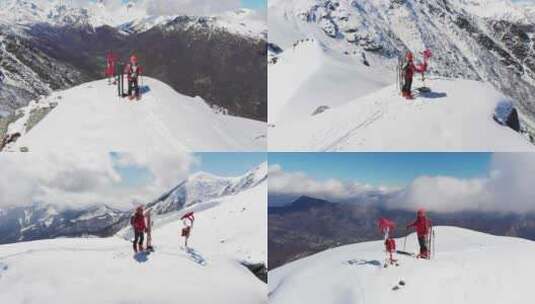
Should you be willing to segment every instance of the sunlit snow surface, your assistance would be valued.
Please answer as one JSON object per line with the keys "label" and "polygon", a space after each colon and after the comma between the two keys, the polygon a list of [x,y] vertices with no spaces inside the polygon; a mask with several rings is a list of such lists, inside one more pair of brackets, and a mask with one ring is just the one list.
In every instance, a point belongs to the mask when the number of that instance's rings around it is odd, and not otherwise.
{"label": "sunlit snow surface", "polygon": [[[269,272],[270,303],[277,304],[295,303],[320,304],[409,303],[414,304],[435,303],[439,304],[458,303],[523,303],[532,298],[532,284],[529,279],[535,271],[535,262],[531,257],[535,249],[535,242],[516,238],[500,237],[453,227],[436,227],[436,252],[432,260],[418,260],[411,256],[397,255],[400,266],[383,267],[385,255],[383,241],[368,242],[335,248],[287,264]],[[415,235],[411,233],[406,242],[406,251],[417,252],[417,241]],[[406,283],[397,290],[392,290],[402,279]],[[403,247],[403,239],[397,239],[398,248]]]}
{"label": "sunlit snow surface", "polygon": [[[178,93],[163,83],[148,77],[143,77],[143,86],[147,88],[140,101],[130,101],[126,98],[118,98],[116,86],[107,84],[106,79],[88,83],[63,91],[54,92],[51,96],[39,101],[35,101],[21,111],[26,115],[9,126],[9,133],[19,132],[23,135],[16,143],[5,150],[18,150],[22,147],[27,147],[31,151],[141,151],[149,149],[160,151],[260,151],[265,149],[266,141],[266,124],[262,122],[218,113],[212,109],[199,97],[189,97]],[[51,105],[57,104],[53,110],[41,121],[26,133],[25,123],[34,109]]]}

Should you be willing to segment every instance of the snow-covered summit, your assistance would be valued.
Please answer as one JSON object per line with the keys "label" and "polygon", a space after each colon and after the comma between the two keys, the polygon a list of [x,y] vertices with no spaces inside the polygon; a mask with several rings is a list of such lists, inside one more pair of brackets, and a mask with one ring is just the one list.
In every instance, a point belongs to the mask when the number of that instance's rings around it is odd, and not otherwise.
{"label": "snow-covered summit", "polygon": [[[532,290],[529,278],[535,270],[535,263],[531,257],[532,253],[535,249],[535,242],[522,239],[496,236],[455,227],[435,227],[435,252],[432,260],[419,260],[411,256],[397,255],[400,266],[383,268],[385,257],[383,241],[366,242],[334,248],[287,264],[269,272],[270,303],[277,304],[299,302],[312,304],[341,303],[409,303],[413,304],[428,303],[522,303],[531,298]],[[407,238],[405,249],[403,239],[396,239],[398,249],[416,253],[418,244],[414,233]]]}
{"label": "snow-covered summit", "polygon": [[186,208],[199,203],[203,203],[209,200],[238,194],[244,191],[255,187],[267,180],[267,163],[264,163],[250,170],[241,176],[235,177],[224,177],[202,172],[198,172],[191,175],[169,192],[161,197],[157,200],[149,205],[156,213],[161,214],[176,210]]}
{"label": "snow-covered summit", "polygon": [[[22,147],[26,147],[31,151],[53,150],[58,151],[138,151],[147,147],[164,151],[254,151],[264,149],[266,144],[265,133],[265,124],[261,122],[222,114],[209,107],[200,97],[190,97],[182,95],[160,81],[145,76],[143,85],[146,91],[141,101],[131,101],[117,96],[116,86],[110,86],[104,79],[88,83],[63,91],[55,92],[50,96],[41,100],[31,102],[28,106],[20,110],[22,117],[9,126],[9,133],[19,133],[23,136],[6,150],[18,150]],[[28,128],[32,115],[37,111],[44,108],[52,110],[45,118],[32,128]]]}

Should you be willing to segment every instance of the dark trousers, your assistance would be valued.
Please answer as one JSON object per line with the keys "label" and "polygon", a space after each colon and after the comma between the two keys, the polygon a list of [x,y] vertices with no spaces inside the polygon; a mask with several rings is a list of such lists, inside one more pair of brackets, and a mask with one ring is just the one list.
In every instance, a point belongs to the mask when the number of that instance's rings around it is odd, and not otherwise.
{"label": "dark trousers", "polygon": [[424,236],[418,237],[418,241],[420,248],[420,254],[427,254],[428,252],[428,250],[426,242],[426,237]]}
{"label": "dark trousers", "polygon": [[128,81],[128,96],[132,96],[132,91],[136,92],[135,93],[135,96],[139,96],[139,92],[140,90],[138,83],[138,78],[133,78]]}
{"label": "dark trousers", "polygon": [[135,251],[137,248],[138,243],[139,245],[139,249],[142,249],[144,241],[144,232],[142,231],[134,231],[134,236],[135,236],[133,245]]}
{"label": "dark trousers", "polygon": [[413,80],[412,77],[410,78],[405,78],[405,80],[404,84],[402,88],[402,92],[408,93],[409,94],[411,93],[412,83]]}

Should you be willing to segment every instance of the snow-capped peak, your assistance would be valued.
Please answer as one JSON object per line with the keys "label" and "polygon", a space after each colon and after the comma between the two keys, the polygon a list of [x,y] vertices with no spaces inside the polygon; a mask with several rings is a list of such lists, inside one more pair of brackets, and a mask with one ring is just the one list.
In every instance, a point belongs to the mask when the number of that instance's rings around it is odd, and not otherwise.
{"label": "snow-capped peak", "polygon": [[[101,0],[94,2],[90,1],[82,6],[60,0],[1,0],[0,5],[0,23],[22,25],[29,25],[41,23],[47,23],[55,26],[76,25],[82,25],[96,27],[106,25],[120,28],[124,33],[145,31],[155,26],[165,26],[168,22],[182,16],[171,12],[167,14],[155,14],[151,9],[151,1],[129,1],[121,3]],[[267,39],[267,27],[265,18],[255,11],[247,9],[241,9],[234,11],[230,11],[215,15],[207,16],[188,16],[189,25],[206,26],[216,29],[222,29],[234,34],[261,39]]]}

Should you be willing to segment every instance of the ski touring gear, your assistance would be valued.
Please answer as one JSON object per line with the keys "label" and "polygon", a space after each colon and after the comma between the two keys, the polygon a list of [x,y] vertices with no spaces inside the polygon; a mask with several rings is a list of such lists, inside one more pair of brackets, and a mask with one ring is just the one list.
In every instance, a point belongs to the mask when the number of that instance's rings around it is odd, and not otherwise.
{"label": "ski touring gear", "polygon": [[149,252],[153,252],[154,251],[154,247],[152,245],[152,241],[151,230],[152,226],[151,215],[151,210],[148,210],[146,214],[146,219],[147,227],[146,232],[147,230],[147,241],[146,248]]}
{"label": "ski touring gear", "polygon": [[106,66],[105,75],[108,79],[108,84],[112,84],[112,78],[113,80],[113,84],[117,83],[115,78],[116,72],[117,55],[111,51],[107,53],[106,58]]}
{"label": "ski touring gear", "polygon": [[194,214],[193,212],[189,212],[185,214],[179,219],[181,219],[184,226],[181,232],[181,236],[185,238],[185,247],[188,248],[188,242],[191,232],[195,219]]}
{"label": "ski touring gear", "polygon": [[378,221],[378,225],[379,229],[384,235],[384,240],[386,256],[385,261],[384,268],[388,267],[388,265],[394,265],[399,266],[399,265],[393,255],[396,250],[396,246],[395,239],[391,238],[390,233],[395,227],[395,223],[392,221],[385,218],[380,218]]}

